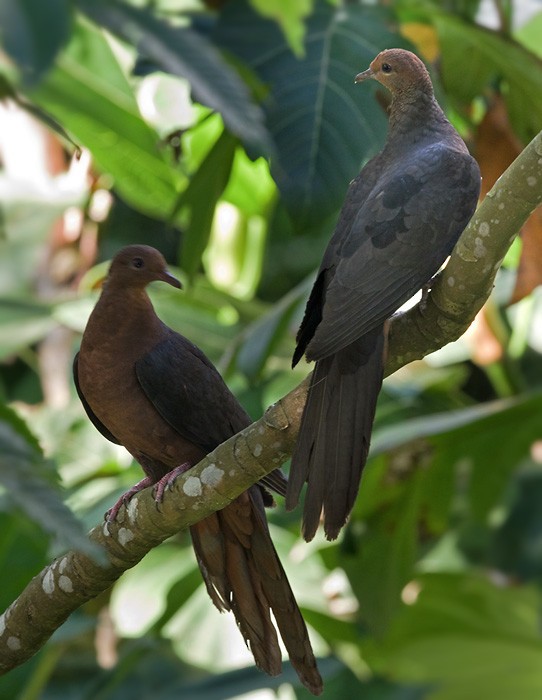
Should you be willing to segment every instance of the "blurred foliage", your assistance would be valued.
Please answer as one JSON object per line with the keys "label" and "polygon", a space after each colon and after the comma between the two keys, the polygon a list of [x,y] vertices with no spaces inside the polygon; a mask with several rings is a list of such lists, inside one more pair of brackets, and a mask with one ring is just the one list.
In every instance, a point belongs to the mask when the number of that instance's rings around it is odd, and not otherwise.
{"label": "blurred foliage", "polygon": [[[394,45],[417,49],[428,60],[439,99],[474,152],[484,147],[484,177],[491,182],[499,175],[501,145],[516,153],[542,125],[542,67],[539,42],[542,13],[528,12],[523,1],[419,0],[374,3],[315,0],[207,0],[54,0],[4,0],[0,5],[0,485],[0,565],[6,573],[0,597],[4,608],[60,548],[83,546],[82,531],[97,523],[116,497],[141,476],[123,449],[105,442],[85,417],[71,383],[71,362],[93,302],[103,263],[127,243],[144,242],[160,248],[186,284],[183,293],[156,286],[150,291],[160,317],[206,350],[253,417],[297,384],[308,368],[289,369],[294,337],[312,279],[350,179],[381,144],[387,131],[383,97],[374,86],[355,88],[353,78],[381,49]],[[531,259],[528,285],[519,242],[506,260],[491,300],[463,339],[388,378],[380,399],[370,461],[350,524],[338,542],[300,542],[298,513],[271,510],[272,535],[310,627],[325,682],[324,698],[362,697],[366,700],[538,700],[542,690],[541,586],[542,582],[542,309],[540,256]],[[109,591],[74,614],[35,658],[0,680],[1,698],[165,698],[308,697],[287,664],[283,676],[271,680],[256,670],[231,617],[218,615],[205,594],[186,533],[155,549]],[[525,250],[541,247],[540,218],[525,231]],[[504,120],[496,121],[495,104],[504,105]]]}

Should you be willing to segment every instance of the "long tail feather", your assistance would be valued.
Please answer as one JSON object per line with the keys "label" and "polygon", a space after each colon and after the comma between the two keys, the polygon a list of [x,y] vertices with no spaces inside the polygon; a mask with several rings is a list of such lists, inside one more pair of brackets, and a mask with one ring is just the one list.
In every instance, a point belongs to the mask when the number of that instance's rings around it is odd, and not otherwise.
{"label": "long tail feather", "polygon": [[317,361],[301,423],[300,433],[292,461],[286,503],[288,510],[296,506],[304,481],[308,484],[304,507],[303,534],[307,541],[313,538],[318,526],[323,508],[325,533],[328,539],[335,539],[351,511],[358,491],[361,474],[367,458],[377,398],[381,387],[383,374],[384,332],[379,328],[331,356]]}
{"label": "long tail feather", "polygon": [[276,630],[271,617],[272,612],[293,666],[303,684],[314,694],[322,693],[322,684],[304,621],[270,537],[265,516],[261,489],[256,485],[240,496],[226,508],[192,527],[191,531],[195,552],[210,596],[220,610],[231,610],[234,614],[239,628],[259,667],[272,676],[281,672],[281,653]]}

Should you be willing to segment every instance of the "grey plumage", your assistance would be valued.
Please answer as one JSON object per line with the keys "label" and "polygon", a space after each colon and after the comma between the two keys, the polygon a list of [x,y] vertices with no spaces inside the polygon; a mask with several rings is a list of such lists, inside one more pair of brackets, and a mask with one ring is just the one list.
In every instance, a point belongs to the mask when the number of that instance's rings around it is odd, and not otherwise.
{"label": "grey plumage", "polygon": [[293,364],[304,355],[316,363],[291,468],[286,507],[295,507],[305,480],[308,484],[305,502],[303,533],[308,540],[314,536],[323,507],[325,533],[330,540],[337,536],[353,506],[368,451],[377,398],[382,384],[384,356],[384,321],[434,276],[450,253],[475,210],[480,186],[479,168],[434,98],[431,80],[422,62],[410,52],[393,48],[378,55],[367,72],[358,75],[357,81],[375,77],[392,92],[388,137],[382,151],[365,166],[349,187],[333,236],[325,252],[298,335]]}

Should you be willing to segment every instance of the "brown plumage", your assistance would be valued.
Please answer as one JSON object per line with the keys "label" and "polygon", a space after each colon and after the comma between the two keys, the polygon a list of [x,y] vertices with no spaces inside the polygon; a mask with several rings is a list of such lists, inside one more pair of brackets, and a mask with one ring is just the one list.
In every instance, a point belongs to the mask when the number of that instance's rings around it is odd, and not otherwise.
{"label": "brown plumage", "polygon": [[303,534],[308,541],[314,536],[323,510],[325,536],[335,539],[354,505],[368,451],[377,398],[382,384],[385,341],[385,320],[435,275],[451,251],[475,210],[481,182],[478,166],[434,98],[431,80],[422,61],[409,51],[390,49],[379,54],[365,72],[356,75],[356,83],[375,78],[391,92],[388,136],[382,151],[368,162],[349,187],[333,236],[326,250],[299,329],[293,365],[303,356],[316,362],[298,441],[292,460],[286,504],[288,509],[296,506],[304,482],[308,483],[304,509]]}
{"label": "brown plumage", "polygon": [[[117,254],[113,261],[101,296],[89,319],[74,366],[74,378],[80,398],[92,422],[108,439],[123,445],[142,466],[146,476],[113,507],[108,517],[114,518],[120,505],[142,488],[158,482],[160,490],[167,484],[168,474],[177,467],[188,468],[224,441],[250,424],[250,419],[206,356],[188,340],[165,325],[156,315],[145,289],[152,280],[161,280],[180,288],[180,283],[168,273],[162,254],[148,246],[129,246]],[[277,633],[271,617],[272,612],[292,663],[304,685],[315,694],[322,692],[322,685],[304,622],[269,534],[264,508],[271,500],[267,490],[256,484],[225,508],[190,528],[194,549],[209,595],[219,610],[231,610],[258,666],[272,676],[281,672],[281,656]],[[276,472],[263,482],[284,490],[284,478]]]}

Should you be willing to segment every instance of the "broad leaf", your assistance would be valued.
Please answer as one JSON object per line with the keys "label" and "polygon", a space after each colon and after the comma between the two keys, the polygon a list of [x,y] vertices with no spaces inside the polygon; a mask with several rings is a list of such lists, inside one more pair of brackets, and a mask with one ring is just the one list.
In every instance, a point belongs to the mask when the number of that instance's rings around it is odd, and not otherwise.
{"label": "broad leaf", "polygon": [[386,129],[386,116],[367,87],[354,86],[354,78],[383,48],[404,45],[404,41],[389,32],[386,23],[388,15],[376,9],[352,4],[335,8],[324,0],[316,1],[315,10],[307,20],[304,58],[300,60],[294,56],[275,23],[257,14],[242,0],[235,0],[225,5],[214,33],[217,43],[246,62],[269,88],[269,94],[264,104],[268,127],[276,143],[279,157],[272,162],[272,171],[292,218],[300,229],[312,226],[339,208],[349,182],[358,172],[362,163],[382,145]]}
{"label": "broad leaf", "polygon": [[68,39],[71,27],[70,0],[64,0],[7,0],[3,0],[0,4],[0,41],[5,51],[17,64],[21,72],[23,84],[29,86],[37,83],[51,66],[58,52]]}
{"label": "broad leaf", "polygon": [[[424,514],[432,529],[440,530],[447,522],[450,503],[453,496],[453,486],[458,470],[462,472],[466,484],[470,507],[474,516],[483,520],[493,506],[501,497],[511,474],[528,455],[531,446],[540,436],[540,414],[542,410],[542,395],[538,392],[520,398],[491,402],[455,411],[416,418],[376,431],[370,454],[375,457],[385,451],[389,453],[400,450],[408,452],[408,445],[412,450],[417,444],[417,451],[422,444],[428,456],[425,473],[426,509]],[[503,440],[502,435],[513,434],[513,439]],[[373,503],[373,507],[385,497],[384,493]],[[364,501],[362,487],[360,497],[360,509]],[[367,475],[368,482],[372,484],[372,477]]]}
{"label": "broad leaf", "polygon": [[90,150],[100,170],[112,176],[118,193],[133,207],[162,220],[170,215],[183,179],[165,160],[158,148],[158,136],[141,118],[133,92],[116,58],[102,33],[85,22],[79,21],[69,47],[60,56],[56,66],[38,88],[30,93],[32,99],[49,112],[82,144]]}
{"label": "broad leaf", "polygon": [[282,30],[286,39],[292,50],[298,56],[302,56],[304,52],[303,44],[304,44],[305,27],[304,20],[310,14],[315,0],[250,0],[253,7],[263,16],[273,19],[278,23]]}
{"label": "broad leaf", "polygon": [[425,683],[433,686],[425,697],[429,700],[478,700],[483,697],[495,700],[532,700],[542,694],[542,641],[539,625],[540,596],[534,590],[500,587],[481,577],[458,575],[434,574],[422,577],[413,584],[419,592],[414,602],[404,606],[387,637],[380,643],[368,645],[367,651],[378,669],[396,681]]}
{"label": "broad leaf", "polygon": [[156,63],[162,70],[185,78],[190,82],[195,99],[220,113],[228,129],[259,155],[269,152],[272,147],[265,129],[260,108],[251,101],[248,90],[240,78],[224,61],[214,46],[203,36],[186,27],[175,27],[158,18],[149,10],[132,6],[118,0],[78,0],[78,5],[91,18],[136,46],[145,57]]}
{"label": "broad leaf", "polygon": [[469,101],[483,93],[490,80],[500,79],[505,81],[503,94],[515,132],[526,143],[532,139],[540,129],[542,121],[542,60],[518,44],[500,34],[475,25],[467,24],[455,16],[437,12],[434,18],[442,48],[442,75],[445,88],[452,94]]}
{"label": "broad leaf", "polygon": [[0,298],[0,360],[5,359],[26,346],[30,345],[41,339],[56,326],[48,306],[40,304]]}
{"label": "broad leaf", "polygon": [[182,267],[191,275],[197,271],[201,262],[201,257],[209,239],[216,205],[228,182],[232,165],[237,141],[227,131],[223,131],[208,153],[198,169],[191,178],[189,185],[183,193],[176,205],[175,218],[180,218],[186,229],[186,234],[183,240],[181,258]]}
{"label": "broad leaf", "polygon": [[400,593],[410,578],[417,553],[418,525],[424,486],[424,475],[421,470],[413,478],[405,490],[403,498],[368,520],[365,533],[359,540],[355,556],[350,556],[346,550],[341,557],[340,562],[349,578],[350,584],[360,602],[360,614],[362,619],[374,633],[381,634],[386,629],[396,612],[400,602]]}
{"label": "broad leaf", "polygon": [[63,502],[52,482],[54,473],[49,462],[45,460],[36,440],[31,434],[23,421],[8,407],[0,405],[0,482],[9,494],[10,501],[14,502],[35,522],[45,531],[55,536],[63,546],[80,550],[96,557],[100,554],[96,547],[91,544],[77,519]]}

